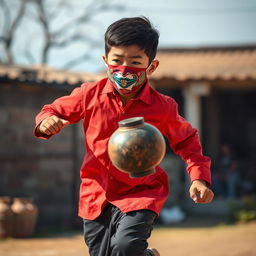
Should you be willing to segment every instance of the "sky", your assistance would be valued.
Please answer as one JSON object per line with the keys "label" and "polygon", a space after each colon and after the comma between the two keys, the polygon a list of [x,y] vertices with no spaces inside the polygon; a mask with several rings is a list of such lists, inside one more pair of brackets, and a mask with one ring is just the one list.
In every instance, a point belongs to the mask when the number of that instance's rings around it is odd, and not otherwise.
{"label": "sky", "polygon": [[[86,26],[78,27],[81,32],[99,42],[99,45],[90,46],[83,42],[73,44],[68,47],[59,49],[53,49],[50,54],[50,60],[48,64],[52,67],[57,68],[62,68],[65,62],[72,57],[78,57],[86,52],[90,52],[91,56],[79,65],[77,65],[72,69],[78,71],[97,72],[105,67],[101,57],[104,53],[104,44],[103,40],[104,32],[110,24],[118,19],[125,17],[139,16],[143,15],[150,19],[155,28],[160,32],[160,37],[159,48],[185,48],[208,47],[227,46],[256,45],[256,0],[158,0],[129,0],[123,1],[117,0],[107,1],[111,5],[118,5],[122,9],[108,8],[101,12],[96,12]],[[17,63],[23,65],[28,65],[29,63],[24,53],[27,48],[32,52],[36,62],[40,62],[40,53],[43,43],[42,31],[40,25],[31,19],[23,19],[22,23],[16,33],[16,37],[20,39],[15,41],[12,51]],[[65,21],[82,12],[85,3],[92,2],[88,0],[73,0],[72,4],[74,8],[60,12],[52,25],[54,29],[66,22]],[[18,0],[11,0],[14,10]],[[58,0],[44,0],[50,4]],[[30,13],[36,12],[31,8]],[[0,19],[0,29],[1,27],[1,17]]]}
{"label": "sky", "polygon": [[[161,35],[160,46],[165,47],[192,47],[208,45],[248,44],[252,43],[256,43],[256,0],[218,0],[214,1],[210,0],[151,0],[130,0],[126,1],[127,15],[144,15],[149,18],[152,22],[159,30]],[[115,17],[108,18],[110,22],[116,19],[123,15],[119,14]]]}

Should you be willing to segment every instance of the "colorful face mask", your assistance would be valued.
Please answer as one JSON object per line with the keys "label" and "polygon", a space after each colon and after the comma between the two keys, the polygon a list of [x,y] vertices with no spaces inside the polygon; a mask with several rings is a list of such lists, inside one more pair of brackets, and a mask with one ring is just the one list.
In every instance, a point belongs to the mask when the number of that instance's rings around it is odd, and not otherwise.
{"label": "colorful face mask", "polygon": [[109,65],[108,64],[108,69],[107,73],[108,77],[112,83],[113,85],[119,93],[124,95],[131,94],[139,90],[145,83],[147,79],[146,72],[146,68],[140,68],[125,66],[119,65],[121,66]]}

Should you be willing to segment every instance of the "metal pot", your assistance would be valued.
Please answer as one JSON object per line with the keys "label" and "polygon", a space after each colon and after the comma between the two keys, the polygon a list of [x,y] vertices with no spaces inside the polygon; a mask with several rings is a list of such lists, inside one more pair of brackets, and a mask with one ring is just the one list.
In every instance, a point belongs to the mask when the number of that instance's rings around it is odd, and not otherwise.
{"label": "metal pot", "polygon": [[166,147],[164,139],[162,135],[158,129],[154,126],[145,122],[143,117],[135,117],[133,118],[126,119],[119,122],[119,128],[114,132],[110,138],[108,145],[108,151],[109,157],[113,165],[118,169],[125,172],[129,173],[130,177],[141,177],[155,173],[155,167],[159,165],[165,154]]}

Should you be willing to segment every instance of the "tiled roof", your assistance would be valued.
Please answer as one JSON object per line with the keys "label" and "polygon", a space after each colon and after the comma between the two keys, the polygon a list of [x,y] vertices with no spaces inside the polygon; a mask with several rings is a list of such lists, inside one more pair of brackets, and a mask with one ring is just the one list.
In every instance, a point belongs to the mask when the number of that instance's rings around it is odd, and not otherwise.
{"label": "tiled roof", "polygon": [[234,80],[256,79],[256,46],[254,47],[235,48],[197,49],[181,49],[177,50],[171,49],[159,50],[157,58],[160,62],[158,69],[153,74],[151,78],[154,80],[165,79],[171,79],[179,81],[192,80]]}
{"label": "tiled roof", "polygon": [[[182,82],[189,80],[220,80],[224,81],[233,80],[241,81],[248,80],[256,80],[256,46],[249,47],[234,48],[230,47],[225,48],[179,49],[161,49],[158,51],[157,58],[160,62],[158,69],[154,72],[150,78],[155,82],[165,79]],[[10,66],[0,65],[0,81],[14,81],[34,84],[56,86],[77,86],[84,82],[99,80],[106,76],[105,72],[97,74],[90,74],[82,72],[74,72],[62,70],[57,70],[44,66],[20,67],[22,66]]]}
{"label": "tiled roof", "polygon": [[79,72],[73,72],[69,71],[59,70],[52,69],[46,66],[36,66],[28,67],[14,66],[10,66],[0,65],[0,81],[6,81],[10,80],[20,82],[37,84],[44,85],[54,85],[58,86],[67,85],[71,85],[75,86],[85,82],[95,81],[103,78],[103,75],[99,74],[97,75]]}

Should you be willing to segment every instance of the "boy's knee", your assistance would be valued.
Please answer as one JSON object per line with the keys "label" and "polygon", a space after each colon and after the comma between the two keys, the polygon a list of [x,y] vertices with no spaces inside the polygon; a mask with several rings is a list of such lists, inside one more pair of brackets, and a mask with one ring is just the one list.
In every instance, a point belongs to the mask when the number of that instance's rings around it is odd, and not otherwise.
{"label": "boy's knee", "polygon": [[112,250],[115,256],[116,255],[135,256],[145,255],[144,254],[144,252],[148,245],[149,244],[145,241],[141,239],[137,238],[129,238],[121,236],[117,237],[114,237],[111,242]]}

